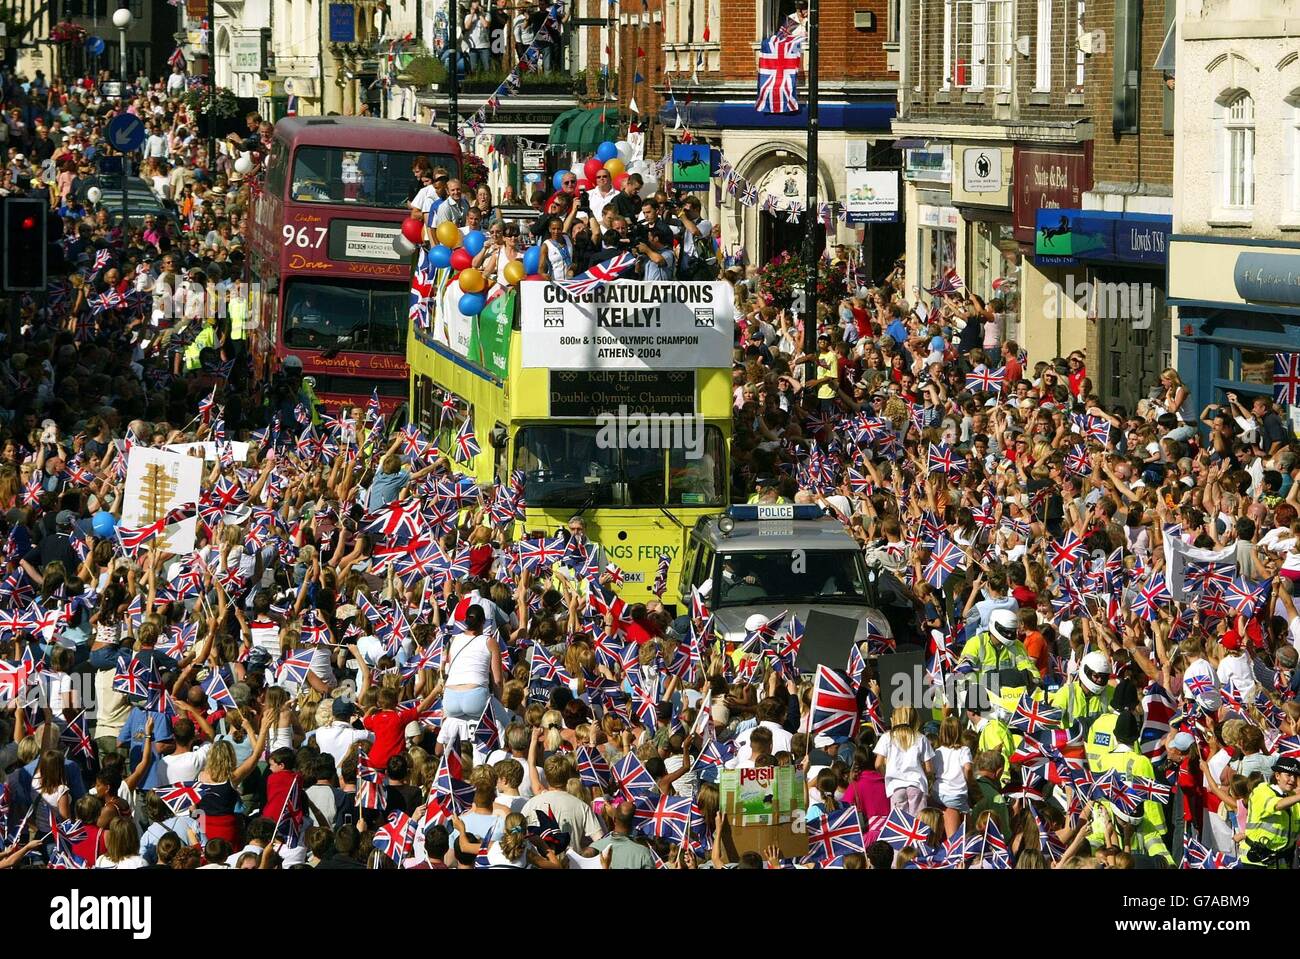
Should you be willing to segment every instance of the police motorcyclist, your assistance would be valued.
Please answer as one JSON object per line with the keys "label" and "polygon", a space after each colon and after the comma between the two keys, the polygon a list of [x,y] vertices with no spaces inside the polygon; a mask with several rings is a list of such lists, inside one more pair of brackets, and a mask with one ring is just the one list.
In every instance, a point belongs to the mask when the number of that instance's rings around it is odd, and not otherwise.
{"label": "police motorcyclist", "polygon": [[1067,728],[1082,718],[1086,727],[1098,717],[1109,710],[1112,694],[1109,684],[1112,668],[1109,658],[1102,652],[1095,650],[1086,654],[1080,662],[1076,676],[1048,697],[1048,704],[1063,711],[1063,723]]}
{"label": "police motorcyclist", "polygon": [[1300,759],[1282,755],[1272,768],[1272,782],[1259,784],[1250,794],[1241,863],[1243,867],[1262,869],[1288,869],[1293,867],[1296,842],[1300,834]]}

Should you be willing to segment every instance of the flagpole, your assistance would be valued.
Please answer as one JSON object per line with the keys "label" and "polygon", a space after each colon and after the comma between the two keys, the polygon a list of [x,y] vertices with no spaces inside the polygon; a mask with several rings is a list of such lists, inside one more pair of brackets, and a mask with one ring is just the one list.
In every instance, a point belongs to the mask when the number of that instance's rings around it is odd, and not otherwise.
{"label": "flagpole", "polygon": [[[818,210],[819,179],[818,174],[818,140],[819,126],[818,87],[819,55],[819,0],[809,0],[805,41],[808,57],[806,150],[805,264],[806,268],[804,287],[804,353],[811,355],[816,354],[817,336],[817,285],[820,253],[816,232],[819,227]],[[806,365],[805,383],[816,378],[817,365],[815,361]]]}

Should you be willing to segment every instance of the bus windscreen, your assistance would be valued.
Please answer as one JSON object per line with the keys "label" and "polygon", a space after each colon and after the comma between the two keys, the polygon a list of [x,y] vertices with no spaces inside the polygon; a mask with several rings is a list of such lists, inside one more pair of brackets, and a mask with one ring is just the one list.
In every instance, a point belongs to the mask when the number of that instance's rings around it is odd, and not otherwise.
{"label": "bus windscreen", "polygon": [[453,177],[457,175],[458,165],[454,157],[398,151],[382,151],[316,146],[301,146],[295,153],[289,200],[310,203],[354,203],[365,206],[399,209],[407,207],[413,192],[420,187],[412,175],[412,163],[419,156],[427,156],[434,167],[445,167]]}
{"label": "bus windscreen", "polygon": [[[517,432],[515,466],[524,471],[526,503],[535,507],[638,507],[672,505],[722,505],[724,495],[722,432],[713,426],[706,426],[699,456],[687,456],[683,450],[611,446],[602,442],[601,426],[568,426],[524,427]],[[665,454],[670,451],[666,484]]]}
{"label": "bus windscreen", "polygon": [[404,354],[409,314],[409,290],[404,286],[370,281],[293,278],[287,283],[285,295],[283,341],[286,347],[312,350]]}

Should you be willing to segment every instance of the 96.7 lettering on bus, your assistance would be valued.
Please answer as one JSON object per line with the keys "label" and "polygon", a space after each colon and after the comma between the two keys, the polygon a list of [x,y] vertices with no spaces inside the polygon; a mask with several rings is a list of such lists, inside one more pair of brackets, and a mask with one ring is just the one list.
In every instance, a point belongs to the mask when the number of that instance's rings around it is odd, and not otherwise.
{"label": "96.7 lettering on bus", "polygon": [[291,225],[287,224],[282,227],[282,240],[284,246],[293,246],[303,249],[314,249],[320,247],[327,234],[327,227],[316,227],[312,228],[304,227],[295,228]]}

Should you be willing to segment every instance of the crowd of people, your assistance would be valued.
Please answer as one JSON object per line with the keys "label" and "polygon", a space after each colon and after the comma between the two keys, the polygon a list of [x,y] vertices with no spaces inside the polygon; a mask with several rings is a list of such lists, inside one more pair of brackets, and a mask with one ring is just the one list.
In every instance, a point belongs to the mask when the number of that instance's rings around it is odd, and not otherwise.
{"label": "crowd of people", "polygon": [[[62,262],[45,294],[23,297],[0,364],[0,501],[5,546],[0,601],[0,868],[1054,868],[1291,865],[1300,824],[1300,627],[1293,592],[1300,568],[1296,441],[1266,396],[1196,410],[1174,369],[1132,411],[1102,403],[1080,353],[1030,362],[1003,324],[1002,304],[971,293],[905,292],[903,264],[866,286],[846,249],[829,257],[848,295],[818,309],[815,332],[765,292],[760,271],[718,267],[716,241],[696,199],[649,190],[639,174],[581,191],[569,173],[529,223],[501,216],[506,200],[417,162],[410,209],[429,223],[489,234],[473,264],[498,284],[535,237],[540,277],[561,281],[630,251],[640,279],[720,279],[733,285],[736,308],[732,501],[817,503],[860,543],[890,630],[808,677],[793,667],[798,624],[758,617],[737,649],[714,640],[706,594],[686,609],[620,600],[618,578],[576,515],[553,541],[516,534],[526,506],[521,485],[476,487],[413,426],[386,423],[377,403],[350,411],[319,409],[293,357],[274,373],[255,321],[210,318],[196,292],[161,310],[156,289],[209,291],[244,277],[243,237],[257,169],[240,176],[231,157],[264,154],[271,127],[256,116],[212,164],[171,79],[140,91],[125,106],[148,120],[144,173],[169,215],[127,227],[88,192],[113,103],[93,86],[4,79],[9,162],[0,191],[46,197],[63,225]],[[810,853],[790,858],[778,847],[741,851],[719,787],[726,770],[795,767]],[[122,524],[130,451],[196,443],[206,448],[200,497],[146,527]],[[898,693],[880,655],[924,650],[925,688]],[[835,735],[819,734],[826,682],[850,688],[858,710]],[[195,527],[195,549],[173,555],[164,546],[177,523]]]}

